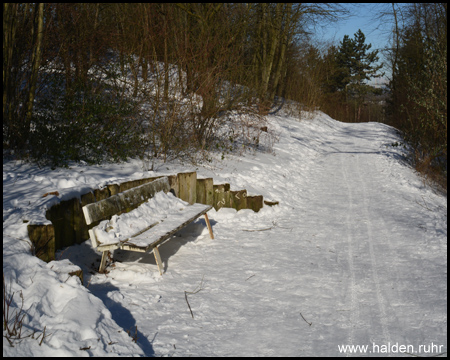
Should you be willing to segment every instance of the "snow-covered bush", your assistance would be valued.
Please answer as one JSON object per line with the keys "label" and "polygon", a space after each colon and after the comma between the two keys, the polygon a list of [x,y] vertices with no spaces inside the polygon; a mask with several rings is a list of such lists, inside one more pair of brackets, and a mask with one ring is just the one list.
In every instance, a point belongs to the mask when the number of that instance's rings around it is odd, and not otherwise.
{"label": "snow-covered bush", "polygon": [[91,79],[85,84],[77,84],[69,89],[65,89],[63,76],[57,73],[50,74],[51,81],[37,102],[35,116],[33,117],[32,132],[30,139],[31,157],[40,163],[49,163],[54,166],[66,165],[69,160],[82,160],[92,164],[107,160],[119,161],[125,160],[130,156],[136,156],[140,148],[141,125],[135,117],[136,111],[136,102],[124,96],[121,91],[120,87],[112,85],[104,79]]}

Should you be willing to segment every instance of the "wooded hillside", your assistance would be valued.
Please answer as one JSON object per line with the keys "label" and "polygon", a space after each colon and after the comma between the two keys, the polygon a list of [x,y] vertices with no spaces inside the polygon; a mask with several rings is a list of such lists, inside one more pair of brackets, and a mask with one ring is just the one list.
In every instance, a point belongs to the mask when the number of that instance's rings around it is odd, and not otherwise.
{"label": "wooded hillside", "polygon": [[[263,117],[281,98],[296,101],[301,109],[320,109],[341,121],[378,121],[390,123],[407,133],[407,138],[420,153],[419,158],[446,164],[447,30],[447,4],[417,4],[400,7],[394,4],[388,18],[393,28],[393,46],[387,46],[392,69],[392,78],[388,89],[373,88],[369,81],[384,74],[377,50],[371,50],[362,30],[345,36],[338,45],[323,47],[311,41],[313,25],[337,20],[346,13],[340,5],[269,3],[243,4],[210,3],[182,4],[109,4],[99,3],[79,4],[5,3],[3,10],[3,147],[19,156],[55,166],[65,165],[70,160],[82,160],[94,163],[106,160],[121,161],[131,156],[156,157],[188,156],[214,149],[225,152],[244,146],[257,147],[264,124]],[[231,113],[248,115],[237,122]],[[390,104],[386,112],[386,98]]]}

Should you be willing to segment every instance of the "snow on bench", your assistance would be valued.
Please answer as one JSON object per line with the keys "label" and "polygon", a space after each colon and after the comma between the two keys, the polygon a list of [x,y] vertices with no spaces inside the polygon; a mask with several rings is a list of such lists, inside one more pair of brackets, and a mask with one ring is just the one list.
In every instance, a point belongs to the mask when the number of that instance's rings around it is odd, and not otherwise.
{"label": "snow on bench", "polygon": [[196,204],[190,205],[186,202],[177,198],[170,192],[170,187],[167,176],[151,182],[128,190],[95,203],[89,204],[83,207],[83,212],[88,225],[100,220],[98,225],[89,230],[90,239],[94,248],[103,252],[99,272],[104,272],[107,256],[110,250],[119,249],[140,252],[148,252],[153,251],[160,274],[162,275],[162,261],[157,247],[167,240],[175,233],[204,214],[211,239],[214,239],[207,213],[212,207],[211,205]]}

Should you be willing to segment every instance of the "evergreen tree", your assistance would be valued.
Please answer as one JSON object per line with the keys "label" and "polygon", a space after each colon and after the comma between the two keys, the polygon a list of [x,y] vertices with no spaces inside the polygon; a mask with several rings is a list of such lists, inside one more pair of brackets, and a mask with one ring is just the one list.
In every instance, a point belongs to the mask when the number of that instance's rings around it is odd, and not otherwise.
{"label": "evergreen tree", "polygon": [[333,79],[336,90],[346,91],[347,87],[351,83],[353,64],[353,59],[355,55],[355,47],[354,40],[350,39],[348,35],[345,35],[343,40],[340,44],[335,60],[337,70],[335,78]]}
{"label": "evergreen tree", "polygon": [[366,84],[365,81],[369,81],[373,78],[381,77],[384,74],[377,74],[383,65],[373,66],[374,63],[379,60],[378,54],[378,50],[367,52],[371,48],[371,44],[365,44],[365,36],[360,29],[358,30],[353,41],[354,49],[354,55],[352,56],[351,83],[351,91],[356,97],[361,98],[370,92],[374,92],[374,88]]}
{"label": "evergreen tree", "polygon": [[370,52],[371,44],[365,44],[365,36],[361,30],[357,31],[352,39],[347,35],[345,35],[338,49],[329,53],[332,57],[334,53],[334,64],[332,67],[332,74],[325,83],[325,88],[332,94],[339,95],[345,105],[345,117],[346,121],[353,121],[349,105],[354,106],[354,121],[361,121],[361,110],[366,97],[369,93],[378,94],[382,92],[366,83],[372,79],[383,75],[377,73],[383,65],[374,65],[379,59],[377,50]]}
{"label": "evergreen tree", "polygon": [[378,54],[378,50],[367,52],[371,48],[371,44],[365,44],[365,36],[361,30],[354,34],[354,39],[350,39],[349,35],[345,35],[335,56],[336,70],[335,75],[332,81],[335,89],[338,90],[348,92],[349,95],[356,98],[364,97],[373,88],[365,83],[366,80],[382,76],[384,74],[377,74],[383,65],[374,66],[374,63],[379,60]]}

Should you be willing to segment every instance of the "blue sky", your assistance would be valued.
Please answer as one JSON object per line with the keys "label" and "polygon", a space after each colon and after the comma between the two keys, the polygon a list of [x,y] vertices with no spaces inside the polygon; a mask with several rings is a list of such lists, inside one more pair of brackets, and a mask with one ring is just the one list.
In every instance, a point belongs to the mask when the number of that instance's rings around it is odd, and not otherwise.
{"label": "blue sky", "polygon": [[381,11],[386,10],[386,4],[362,3],[356,4],[339,4],[349,11],[349,15],[343,19],[337,21],[337,22],[327,25],[326,28],[319,31],[324,38],[335,39],[339,42],[346,35],[353,36],[360,28],[366,36],[366,42],[371,43],[373,48],[382,48],[387,45],[389,34],[388,35],[389,26],[382,24],[381,20],[378,19]]}
{"label": "blue sky", "polygon": [[[347,4],[340,4],[350,13],[345,18],[324,26],[315,28],[316,35],[316,39],[321,42],[333,41],[337,46],[346,34],[353,38],[355,33],[360,29],[366,35],[366,43],[373,45],[370,50],[379,49],[380,62],[385,61],[381,50],[388,46],[390,33],[390,24],[386,24],[388,17],[382,21],[379,17],[382,11],[389,11],[389,4],[373,3],[359,3]],[[383,71],[389,74],[389,69],[385,66]]]}

